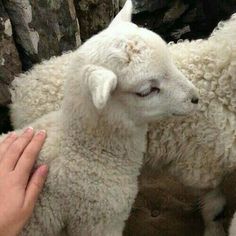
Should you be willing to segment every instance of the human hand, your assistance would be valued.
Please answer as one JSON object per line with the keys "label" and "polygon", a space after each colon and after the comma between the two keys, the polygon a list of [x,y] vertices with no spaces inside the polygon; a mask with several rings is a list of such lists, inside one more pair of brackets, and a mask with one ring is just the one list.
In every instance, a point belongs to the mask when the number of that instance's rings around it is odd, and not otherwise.
{"label": "human hand", "polygon": [[45,131],[41,131],[35,134],[32,128],[27,128],[23,134],[18,137],[14,132],[9,134],[0,144],[0,236],[14,236],[18,235],[32,214],[36,201],[42,189],[47,175],[48,169],[46,165],[39,166],[32,174],[32,169],[45,140],[46,136]]}

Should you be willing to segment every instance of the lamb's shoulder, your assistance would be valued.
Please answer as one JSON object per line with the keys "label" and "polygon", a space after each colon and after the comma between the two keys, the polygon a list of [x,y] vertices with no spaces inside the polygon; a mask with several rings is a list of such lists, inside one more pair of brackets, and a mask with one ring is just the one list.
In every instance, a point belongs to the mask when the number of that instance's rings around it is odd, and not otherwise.
{"label": "lamb's shoulder", "polygon": [[[77,147],[77,151],[73,153],[71,152],[61,161],[60,176],[61,185],[66,187],[65,192],[67,192],[65,198],[67,202],[67,213],[70,220],[70,228],[72,231],[81,230],[84,226],[89,232],[95,226],[102,222],[106,224],[114,220],[114,217],[122,222],[127,219],[132,205],[137,192],[137,177],[139,173],[139,168],[134,165],[132,170],[131,163],[127,160],[121,160],[125,156],[116,156],[104,150],[99,150],[95,148],[92,150],[85,149],[83,146]],[[93,215],[95,211],[97,215]]]}
{"label": "lamb's shoulder", "polygon": [[[111,164],[109,158],[115,158],[106,152],[97,153],[93,151],[82,148],[73,153],[72,151],[64,153],[60,152],[59,158],[53,160],[50,164],[50,171],[43,191],[41,195],[29,227],[31,229],[36,223],[42,225],[42,231],[48,235],[57,235],[66,226],[72,235],[78,235],[78,232],[84,231],[88,232],[93,230],[98,224],[109,224],[115,220],[123,222],[128,218],[130,210],[137,192],[137,176],[139,172],[138,167],[130,176],[130,169],[120,164],[118,158]],[[47,212],[47,219],[43,220],[44,212]],[[68,218],[69,220],[69,225],[65,225]],[[96,156],[93,161],[89,158]],[[118,164],[114,164],[117,160]]]}

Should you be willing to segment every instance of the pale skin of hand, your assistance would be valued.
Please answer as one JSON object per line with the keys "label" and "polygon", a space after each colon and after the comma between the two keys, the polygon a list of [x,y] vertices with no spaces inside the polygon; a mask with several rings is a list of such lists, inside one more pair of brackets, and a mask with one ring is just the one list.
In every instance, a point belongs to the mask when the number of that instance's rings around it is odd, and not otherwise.
{"label": "pale skin of hand", "polygon": [[46,131],[40,131],[35,134],[34,130],[31,128],[27,128],[22,135],[18,136],[13,132],[8,135],[0,144],[0,236],[16,236],[20,233],[32,214],[35,204],[44,184],[48,172],[48,168],[45,164],[38,167],[32,172],[35,162],[46,138]]}

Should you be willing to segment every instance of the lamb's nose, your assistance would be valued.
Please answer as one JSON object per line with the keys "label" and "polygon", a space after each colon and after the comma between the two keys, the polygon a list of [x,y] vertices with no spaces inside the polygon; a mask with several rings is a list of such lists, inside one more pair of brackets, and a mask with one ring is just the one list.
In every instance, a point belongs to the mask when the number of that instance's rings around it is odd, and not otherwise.
{"label": "lamb's nose", "polygon": [[193,97],[191,100],[192,103],[194,104],[198,104],[199,100],[199,98],[197,97]]}

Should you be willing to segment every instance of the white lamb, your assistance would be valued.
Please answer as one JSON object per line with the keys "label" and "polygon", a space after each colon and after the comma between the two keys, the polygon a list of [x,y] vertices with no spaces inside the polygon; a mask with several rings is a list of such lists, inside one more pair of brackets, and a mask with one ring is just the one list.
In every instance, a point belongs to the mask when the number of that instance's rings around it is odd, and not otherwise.
{"label": "white lamb", "polygon": [[[128,0],[124,8],[107,29],[89,40],[76,51],[37,66],[27,74],[21,76],[17,79],[29,88],[34,92],[34,83],[47,76],[49,88],[58,78],[66,79],[65,88],[65,94],[61,108],[42,117],[30,125],[37,129],[47,129],[48,138],[40,155],[40,162],[49,163],[50,170],[46,185],[37,205],[32,218],[22,234],[32,236],[52,235],[57,236],[66,231],[68,235],[121,236],[125,221],[128,217],[137,192],[137,177],[143,161],[143,155],[145,151],[147,124],[162,117],[188,114],[194,111],[197,98],[197,89],[177,69],[172,62],[165,42],[157,35],[145,29],[138,27],[130,22],[131,16],[132,2]],[[42,87],[42,93],[37,94],[43,104],[45,92]],[[16,90],[15,102],[23,99]],[[27,84],[27,78],[33,83]],[[25,112],[23,106],[21,112]]]}
{"label": "white lamb", "polygon": [[171,119],[167,119],[151,124],[149,128],[147,161],[156,168],[158,166],[176,176],[184,183],[189,186],[204,189],[208,191],[215,189],[215,191],[209,193],[202,199],[203,207],[202,211],[206,226],[205,235],[216,236],[221,235],[225,235],[222,225],[217,221],[217,216],[223,209],[225,202],[218,187],[226,173],[236,168],[236,15],[233,15],[230,20],[224,23],[220,23],[209,39],[189,42],[186,41],[175,45],[171,45],[171,51],[178,68],[187,76],[200,91],[199,111],[196,116],[190,117],[184,117],[178,120]]}
{"label": "white lamb", "polygon": [[[201,97],[199,106],[200,110],[196,116],[176,119],[168,119],[150,125],[149,129],[147,158],[147,162],[156,168],[159,167],[179,177],[181,181],[187,185],[203,189],[210,193],[202,199],[203,213],[206,225],[206,235],[216,236],[225,234],[221,225],[214,220],[221,211],[225,203],[224,199],[218,187],[225,173],[230,171],[235,168],[236,146],[236,37],[236,15],[233,15],[230,20],[224,23],[220,23],[218,28],[214,32],[208,40],[186,41],[175,44],[170,44],[169,48],[174,59],[179,69],[199,88]],[[44,63],[48,70],[42,70],[43,66],[39,65],[34,69],[39,71],[37,77],[32,78],[24,75],[14,81],[15,92],[17,97],[13,96],[12,115],[12,120],[15,127],[21,127],[48,112],[59,109],[61,105],[61,101],[64,95],[62,84],[66,77],[63,73],[63,66],[67,67],[66,62],[70,60],[71,54],[66,55]],[[63,61],[65,65],[58,67]],[[213,193],[209,191],[216,189]],[[55,72],[55,76],[51,75]]]}

